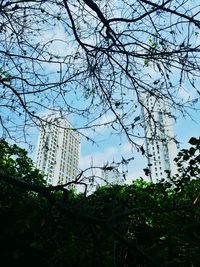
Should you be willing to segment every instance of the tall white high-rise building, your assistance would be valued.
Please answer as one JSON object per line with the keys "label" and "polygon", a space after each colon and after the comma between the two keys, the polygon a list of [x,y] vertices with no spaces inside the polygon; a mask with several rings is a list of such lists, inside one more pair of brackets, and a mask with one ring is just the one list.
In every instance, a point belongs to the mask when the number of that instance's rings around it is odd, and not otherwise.
{"label": "tall white high-rise building", "polygon": [[144,105],[147,107],[148,111],[143,107],[142,109],[144,121],[145,136],[146,144],[146,148],[148,159],[148,166],[150,173],[150,181],[155,182],[159,181],[162,179],[168,180],[169,176],[173,176],[176,172],[176,166],[174,160],[177,154],[177,143],[175,139],[173,128],[174,120],[169,108],[167,101],[158,99],[154,96],[147,95],[144,100]]}
{"label": "tall white high-rise building", "polygon": [[60,118],[50,117],[46,117],[42,125],[41,124],[40,132],[36,149],[36,153],[35,160],[37,168],[41,170],[45,173],[46,177],[47,183],[53,185],[64,184],[71,181],[75,178],[79,171],[80,142],[79,135],[76,131],[72,130],[72,126],[70,124],[66,119]]}

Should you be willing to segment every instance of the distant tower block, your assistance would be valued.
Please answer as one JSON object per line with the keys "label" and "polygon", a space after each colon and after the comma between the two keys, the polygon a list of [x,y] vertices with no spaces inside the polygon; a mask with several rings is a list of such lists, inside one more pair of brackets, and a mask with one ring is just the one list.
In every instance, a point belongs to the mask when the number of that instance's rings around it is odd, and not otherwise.
{"label": "distant tower block", "polygon": [[163,179],[168,180],[169,176],[173,176],[176,172],[176,166],[173,160],[177,154],[177,141],[176,143],[173,129],[174,119],[170,112],[169,107],[167,101],[162,100],[158,99],[153,96],[148,95],[144,99],[143,103],[148,109],[150,113],[149,114],[143,106],[142,110],[144,123],[146,145],[146,149],[148,156],[148,165],[150,172],[150,180],[153,182],[157,182]]}
{"label": "distant tower block", "polygon": [[102,169],[102,174],[101,174],[103,181],[102,185],[112,185],[117,184],[121,185],[124,184],[124,180],[123,175],[121,172],[119,172],[118,168],[114,165],[111,164],[106,167],[108,168]]}
{"label": "distant tower block", "polygon": [[111,185],[116,184],[123,184],[123,180],[122,175],[118,170],[117,168],[113,168],[112,170],[102,170],[102,172],[103,184],[107,184]]}
{"label": "distant tower block", "polygon": [[46,117],[42,126],[41,124],[40,132],[36,149],[36,153],[35,160],[37,168],[43,171],[46,175],[47,183],[53,185],[64,184],[74,179],[78,173],[79,169],[80,144],[79,135],[76,131],[72,130],[72,127],[66,119],[62,118],[50,117]]}

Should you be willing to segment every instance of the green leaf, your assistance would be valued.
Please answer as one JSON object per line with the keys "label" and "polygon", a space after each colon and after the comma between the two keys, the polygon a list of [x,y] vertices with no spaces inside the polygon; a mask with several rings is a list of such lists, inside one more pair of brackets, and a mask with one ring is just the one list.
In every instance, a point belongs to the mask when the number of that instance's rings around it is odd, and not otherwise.
{"label": "green leaf", "polygon": [[149,59],[145,59],[144,62],[144,66],[147,67],[149,66],[150,60]]}

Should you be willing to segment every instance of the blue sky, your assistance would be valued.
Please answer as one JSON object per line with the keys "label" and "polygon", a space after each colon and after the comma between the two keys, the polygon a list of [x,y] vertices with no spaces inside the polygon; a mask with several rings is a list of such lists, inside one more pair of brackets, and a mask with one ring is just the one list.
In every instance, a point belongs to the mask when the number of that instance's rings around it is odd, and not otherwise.
{"label": "blue sky", "polygon": [[[80,165],[81,169],[88,168],[91,164],[94,166],[101,166],[109,162],[115,161],[117,162],[121,161],[122,155],[125,159],[133,157],[135,158],[129,165],[127,179],[127,183],[130,183],[134,179],[141,177],[145,178],[143,170],[147,163],[146,158],[136,151],[127,140],[124,136],[117,136],[113,135],[111,129],[108,127],[101,127],[96,130],[96,133],[92,133],[87,129],[83,132],[96,140],[97,144],[93,144],[84,138],[81,138],[81,146]],[[174,132],[182,148],[187,147],[187,143],[190,137],[200,135],[200,111],[188,110],[193,118],[192,120],[189,116],[184,117],[179,113],[176,112],[177,118],[176,122],[174,125]],[[178,95],[185,101],[196,98],[197,94],[193,88],[185,83],[185,87],[180,89]],[[154,69],[150,67],[146,68],[146,72],[152,79],[156,79],[158,75]],[[75,97],[71,96],[72,101],[75,106],[84,106],[88,100],[84,98],[79,102],[77,102]],[[59,45],[59,54],[64,53],[66,49],[65,45],[61,43],[55,44],[52,48],[54,51]],[[64,39],[64,31],[61,26],[56,33],[56,38]],[[76,125],[80,119],[75,116],[71,116],[68,118],[71,123]],[[176,86],[179,74],[176,70],[172,75],[172,80]],[[101,118],[101,122],[106,122],[113,119],[112,114],[110,114]],[[37,138],[37,131],[33,130],[32,133],[32,139],[34,145]],[[56,71],[57,66],[51,65],[49,70]],[[144,144],[144,140],[140,138],[139,144]],[[200,108],[199,103],[197,103],[196,108]],[[31,155],[33,158],[33,153]]]}
{"label": "blue sky", "polygon": [[[101,127],[99,135],[97,134],[98,146],[90,144],[84,140],[82,141],[81,156],[80,164],[81,168],[87,167],[91,164],[98,166],[101,164],[102,165],[112,161],[119,162],[123,156],[125,159],[129,158],[134,157],[134,160],[129,162],[127,178],[127,183],[131,183],[132,180],[141,177],[148,180],[148,177],[144,176],[143,168],[145,168],[147,164],[147,159],[139,153],[131,145],[124,136],[117,137],[112,134],[111,129],[105,127]],[[188,143],[189,139],[193,136],[200,137],[200,102],[196,102],[195,104],[187,108],[188,115],[182,114],[177,110],[171,110],[172,112],[177,118],[173,125],[175,137],[180,143],[180,149],[188,147]],[[178,91],[178,97],[182,99],[183,102],[191,101],[199,97],[195,89],[190,86],[186,81]],[[157,74],[150,66],[147,71],[152,77],[156,78]],[[176,86],[178,77],[178,72],[174,71],[172,81]],[[136,141],[143,146],[144,144],[144,139],[140,139]],[[105,121],[109,120],[108,116]]]}
{"label": "blue sky", "polygon": [[[96,140],[97,145],[88,142],[85,138],[81,138],[81,150],[80,167],[83,169],[88,167],[92,164],[95,166],[101,166],[105,163],[114,161],[119,162],[124,157],[125,159],[133,157],[136,159],[129,163],[129,170],[127,178],[128,184],[132,180],[144,175],[142,170],[146,165],[146,158],[142,157],[123,135],[119,136],[114,135],[109,127],[102,127],[97,128],[95,133],[93,133],[87,129],[83,132]],[[57,54],[58,56],[69,55],[76,52],[77,45],[72,44],[71,40],[70,33],[66,33],[66,30],[61,23],[57,21],[56,27],[45,32],[45,34],[41,36],[41,41],[45,42],[54,38],[58,40],[50,44],[50,51]],[[174,127],[174,131],[177,138],[181,145],[181,148],[186,147],[188,141],[191,136],[200,136],[200,113],[190,110],[190,113],[193,118],[193,121],[189,116],[183,117],[179,114],[174,114],[178,117]],[[82,98],[79,94],[80,101],[78,102],[75,92],[79,87],[75,88],[70,83],[65,87],[70,86],[66,99],[71,99],[67,102],[77,107],[87,106],[89,99],[84,98],[84,94],[82,91]],[[195,99],[196,95],[194,89],[185,82],[184,87],[178,90],[178,96],[186,101],[189,99]],[[138,70],[138,78],[146,79],[148,77],[152,82],[157,79],[159,74],[154,68],[150,66],[143,71]],[[59,78],[59,74],[56,74],[59,69],[60,65],[46,63],[41,67],[44,67],[46,73],[45,78],[50,73],[54,73],[51,77],[52,80]],[[29,132],[30,136],[29,140],[31,141],[33,146],[35,146],[38,133],[37,129],[31,128]],[[80,113],[80,117],[73,116],[69,116],[69,120],[74,126],[83,124]],[[170,76],[174,86],[178,86],[178,82],[180,71],[174,71]],[[139,38],[142,38],[144,47],[150,41],[147,35],[138,33]],[[106,122],[113,119],[112,114],[108,113],[107,116],[103,116],[100,118],[101,122]],[[200,45],[200,40],[199,35],[195,35],[193,39],[196,43],[193,45]],[[129,99],[131,101],[134,97],[132,92],[132,95],[124,96],[125,100]],[[177,45],[184,37],[184,35],[178,34],[178,38]],[[121,94],[116,89],[115,96],[117,100]],[[140,146],[144,143],[144,139],[138,139]],[[144,59],[136,61],[142,66]],[[88,38],[87,42],[91,42],[93,38]],[[61,108],[64,108],[64,103],[60,103]],[[50,93],[49,103],[52,101]],[[38,115],[43,115],[41,114],[37,109]],[[74,63],[78,65],[79,60]],[[33,153],[30,153],[31,157],[33,157]],[[125,78],[122,82],[126,83]],[[56,102],[57,107],[60,104]],[[133,118],[139,114],[133,115]],[[172,38],[170,34],[168,38]],[[130,83],[126,82],[130,87]],[[200,106],[196,106],[196,108],[200,108]],[[144,81],[148,84],[147,80]],[[119,12],[116,9],[115,12]]]}
{"label": "blue sky", "polygon": [[[99,134],[96,134],[96,138],[97,144],[93,144],[85,139],[86,138],[81,138],[81,145],[80,166],[82,170],[92,165],[100,167],[107,163],[113,161],[118,162],[122,160],[122,156],[126,159],[133,157],[135,159],[129,162],[128,168],[126,183],[130,184],[133,180],[142,177],[148,181],[148,177],[145,176],[143,170],[146,166],[147,162],[146,158],[136,151],[126,139],[123,135],[119,137],[112,134],[109,127],[102,127],[98,131]],[[192,119],[188,116],[184,117],[180,116],[178,117],[174,126],[174,132],[178,141],[180,142],[180,149],[185,148],[189,146],[188,141],[192,136],[200,137],[200,111],[192,111],[191,113]],[[33,129],[32,134],[32,144],[35,145],[38,135],[38,130]],[[96,170],[95,174],[99,175],[101,171]],[[144,140],[142,138],[139,144],[144,144]],[[30,155],[33,159],[34,155],[34,151]],[[125,167],[123,171],[127,170]]]}
{"label": "blue sky", "polygon": [[[127,183],[131,183],[132,180],[140,177],[141,176],[145,179],[149,180],[144,174],[143,169],[147,163],[146,158],[139,153],[135,149],[131,147],[130,143],[128,143],[124,137],[122,140],[118,139],[109,133],[109,128],[103,133],[105,134],[101,142],[98,147],[87,142],[83,140],[81,146],[81,151],[80,164],[81,168],[87,167],[91,164],[98,166],[106,163],[107,161],[112,162],[113,160],[117,162],[121,160],[121,155],[126,159],[132,157],[136,158],[129,163],[127,178]],[[196,112],[192,111],[193,120],[189,117],[183,118],[179,117],[174,125],[174,132],[177,138],[180,143],[180,149],[188,147],[188,140],[193,136],[200,136],[200,111]],[[145,143],[141,139],[141,144]]]}

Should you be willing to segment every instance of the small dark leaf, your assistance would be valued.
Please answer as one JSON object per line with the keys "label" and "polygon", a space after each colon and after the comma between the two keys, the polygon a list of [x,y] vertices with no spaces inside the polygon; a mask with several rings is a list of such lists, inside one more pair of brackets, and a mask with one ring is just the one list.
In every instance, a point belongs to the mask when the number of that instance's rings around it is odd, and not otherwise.
{"label": "small dark leaf", "polygon": [[190,137],[189,144],[194,145],[198,144],[199,140],[194,137],[192,137],[191,139]]}
{"label": "small dark leaf", "polygon": [[104,170],[109,170],[109,171],[114,169],[114,167],[110,166],[107,167],[105,166],[101,168]]}
{"label": "small dark leaf", "polygon": [[148,176],[150,174],[150,170],[148,168],[144,168],[143,170],[146,176]]}
{"label": "small dark leaf", "polygon": [[118,108],[121,104],[121,102],[115,102],[115,107]]}
{"label": "small dark leaf", "polygon": [[194,147],[192,147],[189,149],[190,155],[194,155],[196,150]]}
{"label": "small dark leaf", "polygon": [[140,120],[140,116],[138,116],[134,118],[134,122],[136,122]]}
{"label": "small dark leaf", "polygon": [[142,153],[143,156],[145,153],[145,151],[142,145],[140,148],[140,150]]}

